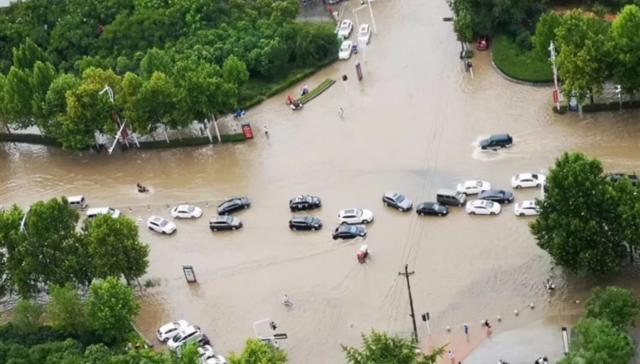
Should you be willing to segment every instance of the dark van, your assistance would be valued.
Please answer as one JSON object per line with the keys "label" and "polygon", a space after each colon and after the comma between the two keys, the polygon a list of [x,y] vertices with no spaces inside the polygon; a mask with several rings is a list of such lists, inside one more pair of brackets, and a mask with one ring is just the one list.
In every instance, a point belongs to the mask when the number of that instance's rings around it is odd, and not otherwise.
{"label": "dark van", "polygon": [[437,202],[444,205],[455,206],[459,207],[463,206],[466,200],[466,196],[464,193],[453,190],[443,189],[437,190]]}
{"label": "dark van", "polygon": [[481,141],[480,144],[482,150],[490,149],[507,148],[512,146],[513,142],[513,138],[508,134],[500,134],[496,135],[492,135],[488,138]]}

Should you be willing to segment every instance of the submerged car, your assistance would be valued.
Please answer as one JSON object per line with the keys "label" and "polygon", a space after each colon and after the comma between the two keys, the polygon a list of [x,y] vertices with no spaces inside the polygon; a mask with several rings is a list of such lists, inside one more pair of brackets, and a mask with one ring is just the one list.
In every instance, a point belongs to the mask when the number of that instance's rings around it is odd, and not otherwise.
{"label": "submerged car", "polygon": [[365,237],[367,234],[366,228],[361,225],[354,225],[342,224],[335,228],[332,236],[334,240],[341,239],[353,239],[359,237]]}
{"label": "submerged car", "polygon": [[173,336],[177,335],[180,331],[185,329],[190,326],[188,322],[184,320],[176,320],[178,321],[173,321],[165,324],[158,328],[156,334],[157,339],[161,342],[165,342],[172,338]]}
{"label": "submerged car", "polygon": [[294,217],[290,219],[289,224],[289,228],[292,230],[320,230],[322,227],[322,223],[320,219],[316,217],[310,216],[304,216],[300,217]]}
{"label": "submerged car", "polygon": [[353,208],[349,209],[341,210],[338,215],[338,219],[339,223],[354,224],[367,224],[372,222],[374,218],[373,214],[370,210],[364,209]]}
{"label": "submerged car", "polygon": [[496,135],[492,135],[488,138],[481,141],[479,146],[484,150],[489,149],[510,148],[513,144],[513,138],[508,134],[498,134]]}
{"label": "submerged car", "polygon": [[448,214],[449,210],[447,206],[434,202],[425,202],[420,204],[416,208],[416,213],[421,216],[428,215],[432,215],[443,216]]}
{"label": "submerged car", "polygon": [[487,200],[499,203],[511,203],[514,198],[513,193],[508,191],[502,190],[488,190],[480,193],[478,197],[480,199]]}
{"label": "submerged car", "polygon": [[479,215],[496,215],[501,212],[501,208],[500,204],[491,201],[483,200],[475,200],[469,201],[466,205],[466,210],[469,214],[474,215],[478,214]]}
{"label": "submerged car", "polygon": [[635,174],[614,173],[611,173],[607,174],[607,179],[612,182],[617,182],[624,179],[628,179],[633,186],[637,186],[638,184],[638,176],[634,173]]}
{"label": "submerged car", "polygon": [[351,56],[353,49],[353,44],[350,40],[346,40],[342,42],[342,43],[339,50],[338,58],[342,60],[348,60]]}
{"label": "submerged car", "polygon": [[157,216],[150,216],[147,222],[147,226],[149,230],[155,231],[162,234],[173,234],[176,230],[176,225],[161,217]]}
{"label": "submerged car", "polygon": [[252,205],[247,197],[236,197],[227,200],[221,203],[218,207],[217,211],[219,215],[224,215],[240,210],[249,208]]}
{"label": "submerged car", "polygon": [[457,185],[457,191],[465,194],[466,195],[470,195],[477,194],[484,191],[491,189],[491,185],[489,182],[480,180],[467,180],[462,183]]}
{"label": "submerged car", "polygon": [[395,192],[387,192],[383,195],[382,200],[384,205],[390,207],[398,209],[400,211],[408,211],[412,209],[413,205],[412,201],[408,199],[403,195],[399,193]]}
{"label": "submerged car", "polygon": [[220,215],[210,219],[209,226],[212,231],[231,230],[236,230],[242,227],[243,225],[240,219],[236,217],[227,215]]}
{"label": "submerged car", "polygon": [[301,195],[290,199],[289,204],[290,210],[293,211],[309,210],[318,208],[322,206],[320,198],[316,196],[306,195]]}
{"label": "submerged car", "polygon": [[171,209],[171,214],[173,218],[180,219],[196,219],[201,217],[203,213],[201,208],[193,205],[186,204],[182,204],[176,206]]}
{"label": "submerged car", "polygon": [[514,214],[518,216],[534,216],[539,215],[539,207],[536,200],[528,200],[527,201],[523,201],[515,204],[514,209]]}
{"label": "submerged car", "polygon": [[539,187],[546,182],[546,178],[544,174],[528,173],[520,173],[512,177],[511,183],[512,187],[517,189],[524,188]]}

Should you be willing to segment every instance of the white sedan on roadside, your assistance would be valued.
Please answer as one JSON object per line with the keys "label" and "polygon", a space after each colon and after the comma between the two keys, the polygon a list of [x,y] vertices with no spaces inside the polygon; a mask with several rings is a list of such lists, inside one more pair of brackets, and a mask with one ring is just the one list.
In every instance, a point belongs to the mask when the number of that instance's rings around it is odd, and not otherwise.
{"label": "white sedan on roadside", "polygon": [[157,216],[151,216],[147,221],[147,226],[150,230],[155,231],[162,234],[173,234],[176,230],[176,225],[169,221],[161,217]]}
{"label": "white sedan on roadside", "polygon": [[462,183],[457,185],[457,191],[466,194],[464,195],[469,195],[478,194],[484,191],[491,190],[491,185],[489,182],[480,180],[467,180]]}
{"label": "white sedan on roadside", "polygon": [[517,189],[522,188],[539,187],[546,182],[546,177],[544,174],[534,173],[520,173],[512,177],[511,182],[511,186]]}
{"label": "white sedan on roadside", "polygon": [[339,52],[339,59],[343,60],[347,60],[351,57],[352,51],[352,47],[353,43],[349,40],[345,40],[340,47]]}
{"label": "white sedan on roadside", "polygon": [[161,342],[166,342],[174,336],[178,334],[182,330],[188,327],[189,323],[184,320],[176,320],[178,321],[173,321],[165,324],[158,328],[156,334],[157,339]]}
{"label": "white sedan on roadside", "polygon": [[371,30],[369,25],[367,24],[361,24],[359,28],[358,35],[357,39],[360,44],[368,45],[370,41],[371,37]]}
{"label": "white sedan on roadside", "polygon": [[355,224],[367,224],[372,222],[374,218],[372,211],[365,209],[351,208],[353,209],[349,209],[341,210],[338,215],[338,223]]}
{"label": "white sedan on roadside", "polygon": [[526,201],[518,202],[514,207],[514,214],[518,216],[534,216],[539,215],[539,207],[536,200],[527,200]]}
{"label": "white sedan on roadside", "polygon": [[498,215],[501,211],[501,207],[498,203],[486,200],[474,200],[467,203],[465,208],[466,212],[472,215]]}
{"label": "white sedan on roadside", "polygon": [[348,19],[344,19],[341,23],[338,30],[338,36],[344,38],[344,39],[348,38],[351,34],[353,29],[353,25],[352,21]]}
{"label": "white sedan on roadside", "polygon": [[187,204],[182,204],[176,206],[171,209],[171,215],[173,218],[184,219],[196,219],[201,217],[203,213],[202,209],[196,206]]}

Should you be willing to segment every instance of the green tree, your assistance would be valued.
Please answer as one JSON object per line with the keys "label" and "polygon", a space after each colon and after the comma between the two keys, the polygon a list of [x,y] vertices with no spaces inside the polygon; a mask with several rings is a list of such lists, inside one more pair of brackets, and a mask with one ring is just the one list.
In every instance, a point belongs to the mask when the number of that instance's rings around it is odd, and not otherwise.
{"label": "green tree", "polygon": [[390,336],[383,332],[377,332],[374,330],[368,335],[362,335],[362,344],[361,348],[348,347],[343,345],[342,348],[345,353],[348,364],[435,364],[439,358],[444,352],[444,346],[438,348],[431,353],[427,355],[421,353],[417,354],[418,347],[412,340],[395,336]]}
{"label": "green tree", "polygon": [[146,53],[144,57],[140,63],[140,74],[142,78],[146,79],[150,79],[154,72],[159,72],[163,73],[167,75],[172,75],[173,69],[173,63],[169,52],[155,48],[150,48]]}
{"label": "green tree", "polygon": [[637,42],[640,37],[640,8],[635,5],[626,5],[613,22],[611,32],[611,36],[613,44],[613,55],[615,58],[615,63],[613,72],[615,81],[622,86],[626,92],[633,93],[640,89],[640,49]]}
{"label": "green tree", "polygon": [[84,305],[80,298],[75,286],[69,283],[63,286],[52,285],[49,292],[50,300],[46,307],[47,317],[53,327],[58,330],[67,334],[76,336],[84,332],[87,327],[87,322]]}
{"label": "green tree", "polygon": [[5,107],[7,112],[7,116],[13,125],[19,128],[26,128],[34,124],[31,105],[33,98],[32,90],[30,86],[30,72],[27,70],[23,70],[12,66],[6,78],[5,91]]}
{"label": "green tree", "polygon": [[541,16],[537,23],[535,33],[532,39],[533,46],[536,53],[543,58],[547,58],[550,56],[549,51],[550,42],[556,40],[556,31],[563,19],[554,11],[549,11]]}
{"label": "green tree", "polygon": [[186,119],[180,117],[175,113],[177,106],[178,92],[172,80],[164,74],[160,72],[154,72],[150,79],[143,83],[135,100],[135,114],[149,125],[163,124],[172,127],[184,126]]}
{"label": "green tree", "polygon": [[4,296],[8,292],[13,292],[17,283],[25,279],[20,276],[21,270],[21,260],[16,258],[25,238],[23,233],[20,228],[22,219],[24,215],[22,210],[18,206],[14,205],[7,211],[0,213],[0,253],[2,274],[0,280],[0,296]]}
{"label": "green tree", "polygon": [[634,325],[634,322],[640,312],[640,302],[637,300],[632,291],[617,287],[609,287],[605,288],[595,288],[586,304],[586,308],[585,317],[592,318],[609,322],[620,331],[624,332]]}
{"label": "green tree", "polygon": [[544,200],[539,201],[540,215],[531,225],[531,230],[538,242],[538,246],[549,253],[556,263],[573,272],[585,271],[594,275],[603,275],[618,271],[626,250],[624,243],[613,231],[618,231],[617,197],[602,175],[603,170],[599,161],[588,159],[580,153],[565,153],[556,161],[547,178],[548,191]]}
{"label": "green tree", "polygon": [[236,57],[232,55],[227,58],[224,63],[222,69],[223,78],[225,82],[232,84],[238,87],[242,86],[248,81],[249,77],[249,73],[245,64]]}
{"label": "green tree", "polygon": [[49,63],[44,63],[37,60],[34,66],[30,85],[32,92],[32,98],[31,102],[32,108],[31,112],[38,126],[43,126],[46,128],[48,121],[53,115],[49,114],[46,102],[46,97],[49,89],[56,76],[55,68]]}
{"label": "green tree", "polygon": [[624,333],[616,329],[610,322],[589,318],[581,318],[574,328],[575,337],[571,342],[571,352],[557,363],[560,364],[600,364],[604,363],[617,364],[628,364],[634,355],[634,348],[630,338]]}
{"label": "green tree", "polygon": [[13,66],[19,69],[24,70],[29,70],[33,68],[37,61],[43,62],[47,62],[47,58],[41,48],[36,45],[29,37],[18,48],[14,48],[12,54],[13,62]]}
{"label": "green tree", "polygon": [[93,272],[92,276],[98,278],[106,278],[110,276],[119,277],[124,277],[127,282],[131,283],[145,273],[149,263],[148,261],[149,247],[139,240],[138,227],[132,220],[124,216],[113,218],[104,214],[86,222],[83,231],[83,239],[89,251],[91,258]]}
{"label": "green tree", "polygon": [[139,305],[136,301],[131,288],[120,282],[117,278],[110,277],[101,281],[95,281],[91,284],[87,301],[87,315],[90,328],[106,343],[118,343],[123,341],[132,329],[131,320],[139,312]]}
{"label": "green tree", "polygon": [[569,97],[574,91],[580,105],[586,100],[587,96],[601,93],[604,82],[611,73],[611,46],[609,30],[609,23],[601,19],[587,16],[579,10],[573,10],[563,16],[562,21],[556,32],[560,52],[557,58],[557,62],[559,74],[563,81],[562,92]]}
{"label": "green tree", "polygon": [[42,306],[35,302],[30,300],[26,300],[22,299],[17,303],[12,313],[11,319],[11,323],[23,332],[36,332],[42,323],[42,317],[43,311]]}
{"label": "green tree", "polygon": [[241,354],[231,353],[227,359],[230,364],[282,364],[287,362],[287,357],[286,353],[277,347],[265,343],[257,339],[248,339]]}
{"label": "green tree", "polygon": [[58,131],[60,126],[57,120],[58,117],[66,112],[66,94],[77,87],[80,81],[72,74],[63,74],[58,75],[52,82],[47,91],[45,98],[45,105],[46,109],[45,114],[51,117],[47,122],[43,122],[39,125],[41,129],[45,134],[57,136],[60,135]]}

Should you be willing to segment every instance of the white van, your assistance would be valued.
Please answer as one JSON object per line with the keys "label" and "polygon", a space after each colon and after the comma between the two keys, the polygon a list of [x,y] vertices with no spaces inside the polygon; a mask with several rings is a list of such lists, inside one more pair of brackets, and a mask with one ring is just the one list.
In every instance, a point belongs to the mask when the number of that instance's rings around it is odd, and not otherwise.
{"label": "white van", "polygon": [[79,195],[77,196],[68,196],[67,200],[69,204],[72,208],[80,209],[84,209],[88,207],[88,205],[84,196]]}
{"label": "white van", "polygon": [[100,215],[109,215],[114,218],[116,218],[120,216],[121,212],[117,209],[116,209],[109,207],[102,207],[98,208],[91,208],[86,211],[87,218],[93,218]]}

